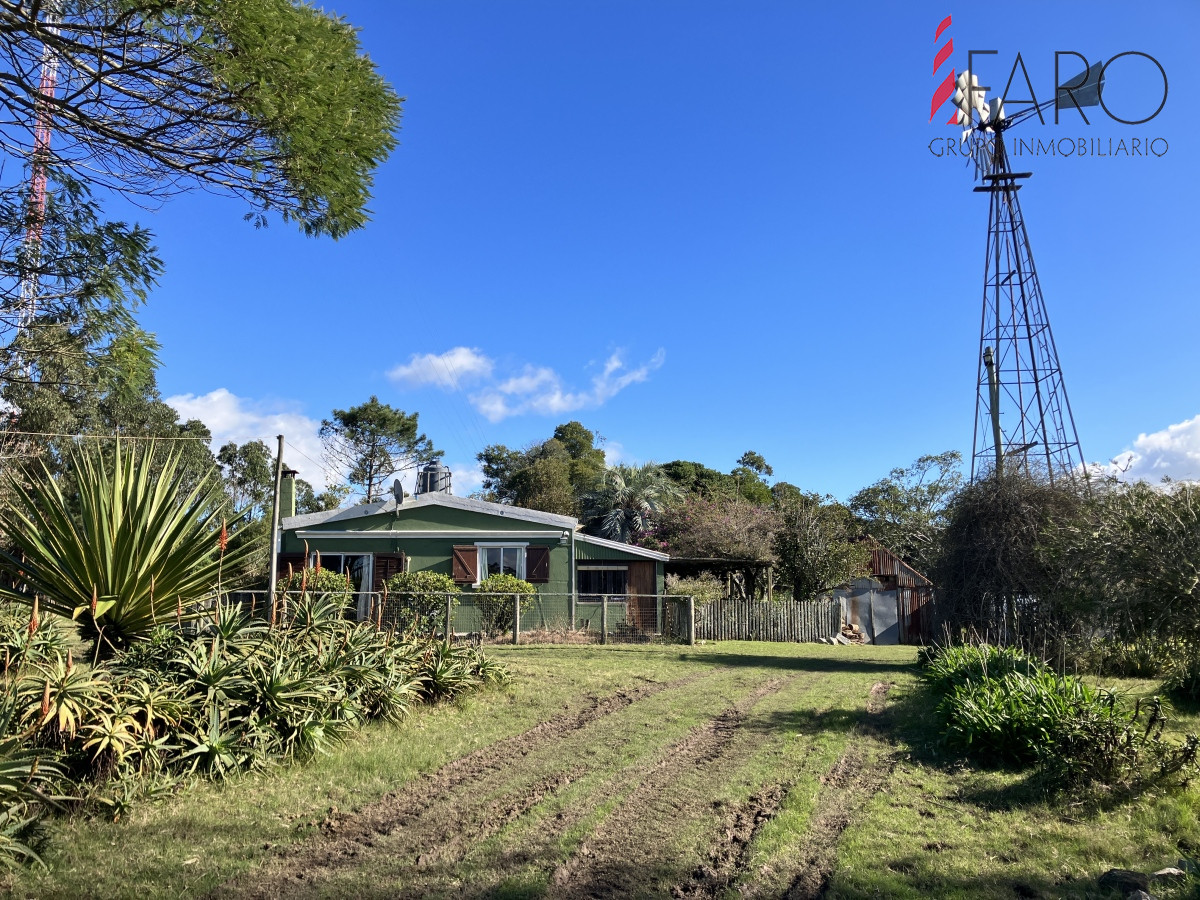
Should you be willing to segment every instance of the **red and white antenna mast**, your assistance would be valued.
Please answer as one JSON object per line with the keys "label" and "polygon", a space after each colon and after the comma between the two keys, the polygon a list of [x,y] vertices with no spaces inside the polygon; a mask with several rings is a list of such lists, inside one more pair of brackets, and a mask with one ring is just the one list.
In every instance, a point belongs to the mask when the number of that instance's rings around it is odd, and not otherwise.
{"label": "red and white antenna mast", "polygon": [[[28,327],[35,319],[39,291],[38,276],[46,208],[47,167],[50,151],[53,124],[52,103],[56,93],[58,74],[58,56],[48,43],[43,43],[33,147],[30,163],[30,190],[27,227],[25,237],[25,253],[26,265],[20,287],[21,329]],[[61,0],[52,0],[44,5],[48,20],[44,27],[50,34],[58,34],[56,23],[60,14]]]}

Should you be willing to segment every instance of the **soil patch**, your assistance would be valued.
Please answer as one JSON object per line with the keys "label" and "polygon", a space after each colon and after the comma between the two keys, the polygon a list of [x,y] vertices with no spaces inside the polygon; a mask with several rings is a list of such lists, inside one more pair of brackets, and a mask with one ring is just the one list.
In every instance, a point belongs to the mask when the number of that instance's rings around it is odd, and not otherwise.
{"label": "soil patch", "polygon": [[678,898],[715,898],[723,896],[746,867],[753,841],[762,827],[776,815],[791,785],[775,784],[761,790],[742,805],[726,816],[718,835],[718,841],[710,852],[709,863],[698,867],[686,883],[672,887],[671,896]]}
{"label": "soil patch", "polygon": [[880,738],[880,727],[874,718],[882,714],[890,684],[878,683],[872,687],[867,700],[868,720],[852,732],[847,749],[822,779],[822,786],[810,827],[800,854],[800,868],[786,894],[787,900],[819,900],[826,892],[836,859],[838,840],[855,816],[886,782],[895,764],[894,758],[887,754],[871,763],[867,743]]}
{"label": "soil patch", "polygon": [[669,877],[673,846],[671,831],[675,822],[682,822],[702,814],[706,800],[680,785],[683,780],[718,764],[734,750],[739,727],[751,709],[766,696],[777,692],[799,676],[767,682],[669,748],[651,768],[629,775],[639,783],[603,823],[585,839],[572,858],[553,872],[547,896],[558,898],[583,898],[627,896],[647,893],[662,879]]}
{"label": "soil patch", "polygon": [[[591,697],[588,707],[553,717],[523,732],[479,749],[409,783],[359,811],[343,816],[334,811],[319,824],[320,833],[288,850],[258,870],[217,889],[210,898],[233,896],[260,898],[300,895],[325,873],[348,866],[358,866],[380,841],[395,836],[400,840],[387,840],[389,854],[416,854],[419,869],[457,855],[470,843],[490,835],[575,779],[570,772],[553,773],[522,787],[516,795],[482,802],[472,796],[483,781],[500,776],[524,756],[627,707],[669,689],[682,687],[719,671],[712,669],[669,682],[649,683],[602,697]],[[404,846],[404,832],[411,831],[412,847]]]}

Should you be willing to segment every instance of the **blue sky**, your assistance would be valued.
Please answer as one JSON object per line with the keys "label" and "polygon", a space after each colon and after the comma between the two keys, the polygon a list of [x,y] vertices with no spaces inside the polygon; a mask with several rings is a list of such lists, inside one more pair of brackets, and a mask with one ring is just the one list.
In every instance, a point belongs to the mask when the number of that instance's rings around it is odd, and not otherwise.
{"label": "blue sky", "polygon": [[[780,480],[843,497],[924,453],[971,449],[987,206],[962,161],[933,155],[929,142],[955,136],[947,104],[929,124],[930,97],[949,68],[965,69],[968,49],[999,51],[976,61],[981,81],[999,91],[1019,51],[1040,100],[1052,94],[1055,50],[1076,50],[1096,59],[1135,50],[1161,61],[1169,80],[1168,102],[1153,121],[1132,127],[1102,117],[1021,126],[1032,138],[1162,139],[1163,156],[1038,158],[1021,198],[1084,454],[1099,461],[1134,452],[1132,474],[1200,478],[1200,394],[1194,343],[1200,331],[1196,254],[1200,131],[1190,108],[1200,80],[1200,4],[1006,3],[998,15],[977,4],[753,2],[348,2],[332,7],[361,29],[362,44],[406,102],[399,148],[378,172],[371,225],[343,241],[311,240],[281,222],[257,231],[243,222],[240,201],[196,193],[135,216],[155,232],[167,270],[141,319],[163,342],[160,387],[183,413],[203,417],[220,439],[288,435],[291,463],[319,481],[316,422],[373,394],[419,417],[456,472],[457,493],[471,489],[474,454],[486,443],[528,444],[573,418],[606,436],[613,457],[639,461],[687,458],[727,471],[747,448],[762,452]],[[1128,57],[1108,74],[1106,96],[1122,119],[1149,114],[1163,88],[1142,57]],[[935,76],[934,55],[949,36],[956,48]],[[954,22],[938,42],[934,30],[947,14]]]}

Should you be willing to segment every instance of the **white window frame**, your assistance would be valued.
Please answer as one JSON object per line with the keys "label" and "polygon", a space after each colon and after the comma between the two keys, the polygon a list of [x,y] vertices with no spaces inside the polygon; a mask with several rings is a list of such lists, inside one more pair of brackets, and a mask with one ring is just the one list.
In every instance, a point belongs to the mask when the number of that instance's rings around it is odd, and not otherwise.
{"label": "white window frame", "polygon": [[473,586],[477,587],[488,575],[486,568],[486,549],[515,549],[519,550],[517,572],[517,577],[523,581],[526,576],[526,563],[528,542],[520,542],[507,541],[503,542],[474,542],[477,550],[477,577]]}
{"label": "white window frame", "polygon": [[[348,553],[343,552],[321,554],[322,558],[340,557],[339,572],[344,565],[347,557],[365,557],[363,583],[367,587],[361,591],[358,585],[352,586],[352,591],[357,599],[356,612],[359,621],[363,621],[369,613],[371,590],[374,584],[375,553]],[[315,568],[318,551],[311,551],[308,560],[308,568]]]}

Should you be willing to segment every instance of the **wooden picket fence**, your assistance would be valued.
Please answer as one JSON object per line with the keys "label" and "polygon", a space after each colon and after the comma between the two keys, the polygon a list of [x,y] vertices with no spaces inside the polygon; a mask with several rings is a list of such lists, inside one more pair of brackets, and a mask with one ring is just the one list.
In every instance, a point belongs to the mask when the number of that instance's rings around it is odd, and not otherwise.
{"label": "wooden picket fence", "polygon": [[792,642],[818,642],[839,634],[842,622],[841,605],[838,599],[825,598],[809,601],[759,601],[726,599],[715,601],[703,606],[697,605],[695,631],[696,639],[719,640],[746,640]]}

